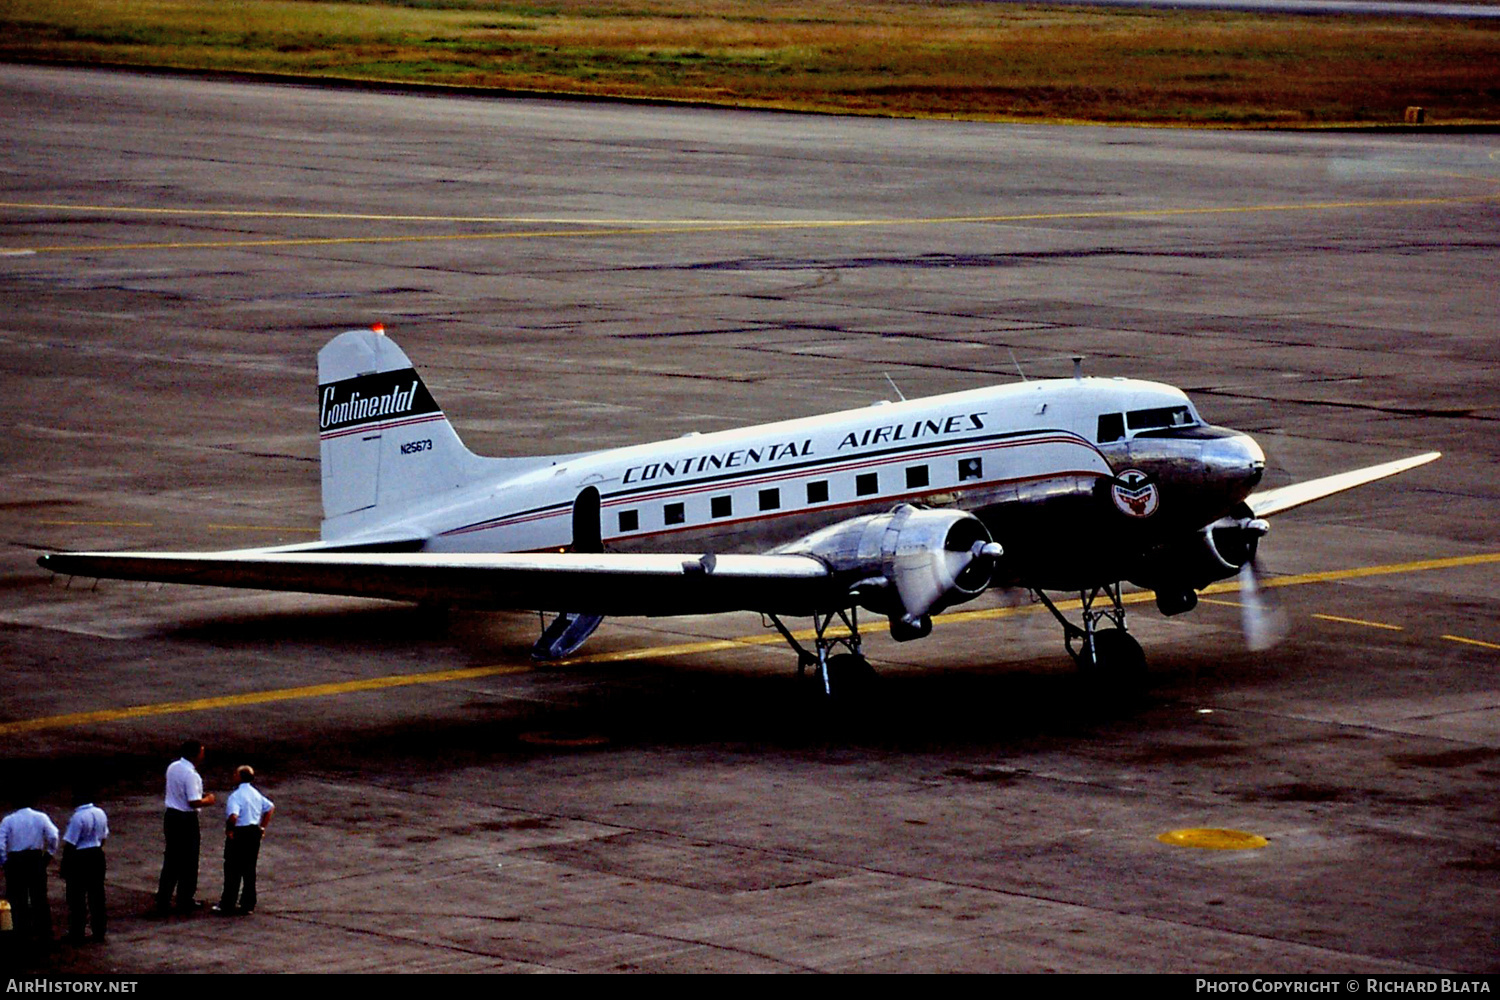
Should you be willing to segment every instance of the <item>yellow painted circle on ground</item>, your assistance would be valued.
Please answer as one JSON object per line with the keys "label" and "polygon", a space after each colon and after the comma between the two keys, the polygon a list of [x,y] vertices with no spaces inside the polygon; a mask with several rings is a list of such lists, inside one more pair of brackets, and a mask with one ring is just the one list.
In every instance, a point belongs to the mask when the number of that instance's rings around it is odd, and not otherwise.
{"label": "yellow painted circle on ground", "polygon": [[1269,841],[1262,836],[1242,831],[1218,828],[1190,828],[1171,831],[1161,834],[1156,838],[1161,842],[1169,845],[1214,850],[1238,850],[1257,849],[1267,846]]}

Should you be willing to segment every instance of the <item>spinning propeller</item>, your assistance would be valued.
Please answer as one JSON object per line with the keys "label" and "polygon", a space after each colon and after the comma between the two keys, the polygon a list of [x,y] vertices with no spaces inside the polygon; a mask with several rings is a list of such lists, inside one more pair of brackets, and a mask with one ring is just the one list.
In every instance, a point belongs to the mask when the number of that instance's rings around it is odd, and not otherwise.
{"label": "spinning propeller", "polygon": [[1241,565],[1238,576],[1242,631],[1247,648],[1257,652],[1269,649],[1278,643],[1287,633],[1286,615],[1278,608],[1268,604],[1258,583],[1262,570],[1256,550],[1258,540],[1268,532],[1269,526],[1265,520],[1246,518],[1238,526],[1249,537],[1255,539],[1248,545],[1250,557]]}

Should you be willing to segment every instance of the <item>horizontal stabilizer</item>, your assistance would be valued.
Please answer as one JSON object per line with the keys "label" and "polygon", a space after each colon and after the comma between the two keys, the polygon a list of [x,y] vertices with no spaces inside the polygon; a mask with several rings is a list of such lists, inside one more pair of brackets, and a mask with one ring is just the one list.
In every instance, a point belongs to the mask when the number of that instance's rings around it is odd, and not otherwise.
{"label": "horizontal stabilizer", "polygon": [[1351,489],[1422,466],[1441,457],[1440,452],[1430,452],[1408,458],[1263,491],[1251,495],[1246,502],[1255,517],[1268,517],[1324,498]]}
{"label": "horizontal stabilizer", "polygon": [[367,533],[349,538],[290,544],[278,547],[243,551],[265,554],[300,553],[351,553],[362,552],[377,553],[414,552],[422,550],[429,537],[426,533],[399,529]]}
{"label": "horizontal stabilizer", "polygon": [[661,616],[747,610],[796,615],[811,614],[815,609],[841,605],[844,597],[827,566],[815,558],[797,555],[729,555],[723,556],[602,554],[347,553],[242,550],[210,553],[152,552],[51,554],[37,560],[42,567],[64,575],[378,598],[492,609],[531,610],[568,610],[586,614],[616,616]]}

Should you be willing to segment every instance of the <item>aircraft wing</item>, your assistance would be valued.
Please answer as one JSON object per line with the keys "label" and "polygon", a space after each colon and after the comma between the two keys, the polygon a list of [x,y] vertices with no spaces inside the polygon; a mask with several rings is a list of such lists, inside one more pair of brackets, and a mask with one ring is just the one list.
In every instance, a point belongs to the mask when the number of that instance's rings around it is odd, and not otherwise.
{"label": "aircraft wing", "polygon": [[384,552],[305,552],[252,549],[206,553],[156,552],[47,554],[38,560],[41,566],[63,575],[365,597],[511,610],[565,610],[608,616],[663,616],[746,610],[799,615],[843,601],[843,586],[823,562],[806,555],[591,554],[571,553],[507,554]]}
{"label": "aircraft wing", "polygon": [[1442,453],[1430,452],[1408,458],[1254,493],[1245,501],[1255,517],[1265,518],[1350,489],[1418,467],[1438,459]]}

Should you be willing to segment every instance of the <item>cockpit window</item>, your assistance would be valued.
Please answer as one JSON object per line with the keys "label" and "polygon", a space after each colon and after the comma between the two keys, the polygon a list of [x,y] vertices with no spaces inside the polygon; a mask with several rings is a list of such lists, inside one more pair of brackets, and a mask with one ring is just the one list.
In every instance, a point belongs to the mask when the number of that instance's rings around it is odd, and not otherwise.
{"label": "cockpit window", "polygon": [[1107,443],[1122,439],[1125,435],[1123,414],[1119,413],[1100,414],[1098,421],[1097,439],[1099,443]]}
{"label": "cockpit window", "polygon": [[1190,426],[1196,422],[1187,406],[1175,406],[1173,407],[1161,407],[1131,411],[1126,414],[1126,420],[1131,431],[1136,431],[1159,428],[1170,428]]}

